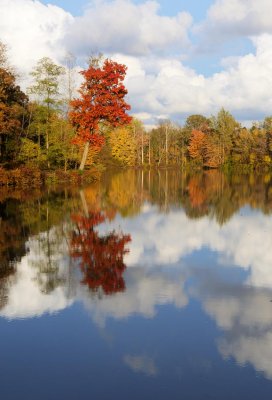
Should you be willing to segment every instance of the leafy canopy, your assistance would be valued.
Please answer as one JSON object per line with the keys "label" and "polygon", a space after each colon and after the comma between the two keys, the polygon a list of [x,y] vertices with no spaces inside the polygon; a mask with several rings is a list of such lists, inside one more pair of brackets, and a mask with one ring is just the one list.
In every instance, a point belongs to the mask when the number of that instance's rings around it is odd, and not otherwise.
{"label": "leafy canopy", "polygon": [[78,142],[88,142],[95,147],[101,147],[105,140],[101,134],[101,125],[109,125],[115,127],[130,123],[131,117],[126,113],[131,107],[124,101],[127,91],[123,83],[126,73],[126,66],[108,59],[106,59],[101,67],[96,63],[91,63],[88,69],[81,72],[84,79],[79,91],[80,97],[71,101],[71,106],[70,119],[77,129],[78,137]]}

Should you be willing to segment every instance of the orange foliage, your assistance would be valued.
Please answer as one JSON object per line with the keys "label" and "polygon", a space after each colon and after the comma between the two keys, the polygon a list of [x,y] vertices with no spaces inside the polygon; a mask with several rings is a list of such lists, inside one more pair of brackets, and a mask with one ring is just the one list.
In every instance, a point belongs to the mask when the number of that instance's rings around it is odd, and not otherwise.
{"label": "orange foliage", "polygon": [[191,134],[189,146],[188,148],[190,156],[191,157],[197,161],[202,162],[204,157],[205,153],[206,136],[202,131],[196,130],[192,130],[192,134]]}
{"label": "orange foliage", "polygon": [[205,147],[205,166],[207,166],[211,168],[218,168],[223,162],[223,156],[222,151],[219,145],[208,138],[208,140],[206,140]]}
{"label": "orange foliage", "polygon": [[191,204],[192,207],[197,208],[201,207],[206,199],[205,189],[201,185],[201,178],[200,180],[197,176],[190,179],[188,186],[189,195]]}

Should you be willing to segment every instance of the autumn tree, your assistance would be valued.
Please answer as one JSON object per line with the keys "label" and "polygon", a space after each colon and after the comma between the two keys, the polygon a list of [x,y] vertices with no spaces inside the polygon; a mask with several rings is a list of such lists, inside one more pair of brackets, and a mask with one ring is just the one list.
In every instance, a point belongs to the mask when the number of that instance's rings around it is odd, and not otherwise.
{"label": "autumn tree", "polygon": [[169,154],[169,139],[171,127],[170,121],[161,121],[158,127],[153,129],[152,130],[150,134],[150,141],[152,145],[152,150],[154,160],[157,164],[158,166],[162,164],[162,163],[167,164],[168,164]]}
{"label": "autumn tree", "polygon": [[206,139],[206,134],[201,131],[197,130],[193,130],[191,135],[189,147],[188,148],[191,159],[192,158],[197,162],[203,164],[204,162],[205,153]]}
{"label": "autumn tree", "polygon": [[212,134],[206,135],[204,154],[205,161],[204,165],[211,168],[217,168],[223,164],[223,155],[222,155],[220,139],[215,133],[210,133]]}
{"label": "autumn tree", "polygon": [[148,138],[144,128],[143,123],[139,120],[134,118],[132,122],[131,127],[133,131],[133,141],[135,142],[136,148],[136,163],[143,166],[145,162],[145,155],[148,143]]}
{"label": "autumn tree", "polygon": [[126,125],[128,126],[122,126],[115,129],[111,133],[110,141],[112,152],[113,157],[118,160],[121,164],[129,166],[134,166],[136,162],[136,139],[134,136],[133,127]]}
{"label": "autumn tree", "polygon": [[235,137],[234,141],[233,156],[233,162],[237,164],[242,163],[242,164],[246,164],[250,162],[250,155],[252,150],[254,137],[253,138],[252,132],[245,128],[244,128],[239,130],[239,131]]}
{"label": "autumn tree", "polygon": [[240,125],[231,114],[223,108],[218,112],[216,117],[211,117],[211,125],[213,130],[217,135],[219,139],[219,143],[222,161],[224,163],[231,154],[233,147],[233,143],[239,129]]}
{"label": "autumn tree", "polygon": [[131,107],[124,101],[127,91],[123,83],[126,73],[126,66],[108,59],[104,61],[102,66],[98,63],[91,62],[87,70],[81,72],[84,79],[79,91],[79,98],[74,99],[71,103],[70,119],[77,129],[77,138],[79,143],[84,143],[84,150],[80,166],[80,170],[84,169],[90,146],[100,149],[104,143],[103,130],[103,125],[115,127],[127,124],[131,121],[131,117],[126,113]]}
{"label": "autumn tree", "polygon": [[16,81],[16,77],[13,71],[7,67],[6,47],[0,42],[0,162],[9,161],[14,158],[14,156],[20,147],[20,140],[26,121],[28,98],[21,90]]}
{"label": "autumn tree", "polygon": [[267,151],[267,155],[270,159],[272,162],[272,116],[267,116],[269,117],[266,117],[263,123],[263,126],[262,126],[266,133]]}

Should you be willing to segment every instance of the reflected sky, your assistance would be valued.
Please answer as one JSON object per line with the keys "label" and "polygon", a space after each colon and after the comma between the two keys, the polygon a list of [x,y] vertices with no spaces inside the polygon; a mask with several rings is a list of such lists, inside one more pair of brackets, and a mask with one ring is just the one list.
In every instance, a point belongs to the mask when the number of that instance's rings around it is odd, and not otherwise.
{"label": "reflected sky", "polygon": [[[162,399],[169,393],[174,400],[184,396],[189,399],[216,398],[252,399],[258,396],[267,400],[272,388],[272,278],[271,267],[272,229],[270,176],[262,177],[255,182],[250,176],[227,178],[213,172],[193,177],[174,172],[147,173],[130,171],[104,178],[101,182],[80,191],[53,193],[26,203],[12,199],[5,199],[1,204],[1,234],[6,243],[0,250],[0,327],[4,340],[0,348],[3,352],[3,361],[0,365],[0,372],[6,368],[18,377],[14,363],[21,366],[25,351],[36,376],[35,365],[42,374],[51,359],[54,365],[49,375],[59,374],[62,365],[68,375],[74,371],[73,383],[66,386],[62,374],[53,386],[58,394],[67,398],[89,398],[87,368],[96,378],[92,382],[95,398],[111,398],[113,392],[125,399],[128,394],[132,398],[155,396]],[[14,222],[13,211],[17,221],[17,233],[16,254],[11,251],[13,236],[12,226]],[[7,399],[17,398],[6,377],[3,390]],[[27,389],[23,388],[24,398],[35,398],[39,389],[38,382],[34,387],[33,397],[26,397]],[[60,398],[44,390],[40,398]],[[36,218],[29,212],[39,206]],[[44,365],[35,353],[44,356]],[[24,373],[19,379],[24,388]],[[37,350],[38,343],[47,353]],[[105,379],[109,386],[100,388]],[[30,337],[37,337],[31,343]]]}

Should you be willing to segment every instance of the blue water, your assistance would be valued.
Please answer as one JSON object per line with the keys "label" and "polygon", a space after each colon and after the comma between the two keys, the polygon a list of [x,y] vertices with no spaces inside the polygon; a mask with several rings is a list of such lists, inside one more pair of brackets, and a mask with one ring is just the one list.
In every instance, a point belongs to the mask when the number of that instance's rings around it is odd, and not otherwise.
{"label": "blue water", "polygon": [[[209,204],[210,213],[195,218],[189,217],[181,203],[178,207],[173,193],[166,210],[149,198],[147,188],[130,215],[122,216],[121,188],[119,204],[112,202],[117,196],[107,197],[104,193],[112,193],[112,182],[102,182],[83,191],[88,208],[81,206],[82,196],[75,191],[69,198],[69,205],[60,194],[57,212],[51,199],[41,199],[41,208],[49,205],[49,218],[45,225],[43,221],[48,209],[36,221],[30,220],[29,205],[20,201],[14,209],[14,200],[8,198],[1,209],[16,210],[21,227],[15,243],[12,229],[14,218],[4,212],[1,225],[5,231],[6,246],[1,252],[2,272],[13,266],[15,270],[1,274],[0,287],[1,306],[0,311],[0,372],[1,398],[6,400],[113,399],[229,399],[270,399],[272,387],[272,276],[271,269],[272,255],[272,218],[269,213],[262,214],[262,204],[254,208],[246,207],[246,213],[240,207],[222,224],[218,224],[214,215],[216,205]],[[122,235],[130,235],[130,240],[121,245]],[[94,212],[102,214],[106,218],[94,219]],[[88,283],[84,278],[84,271],[88,271]],[[116,253],[118,246],[127,251]],[[26,224],[29,228],[28,234],[23,234]],[[140,189],[136,184],[135,196],[139,194]],[[114,284],[117,275],[119,284]],[[14,262],[14,251],[18,256]]]}

